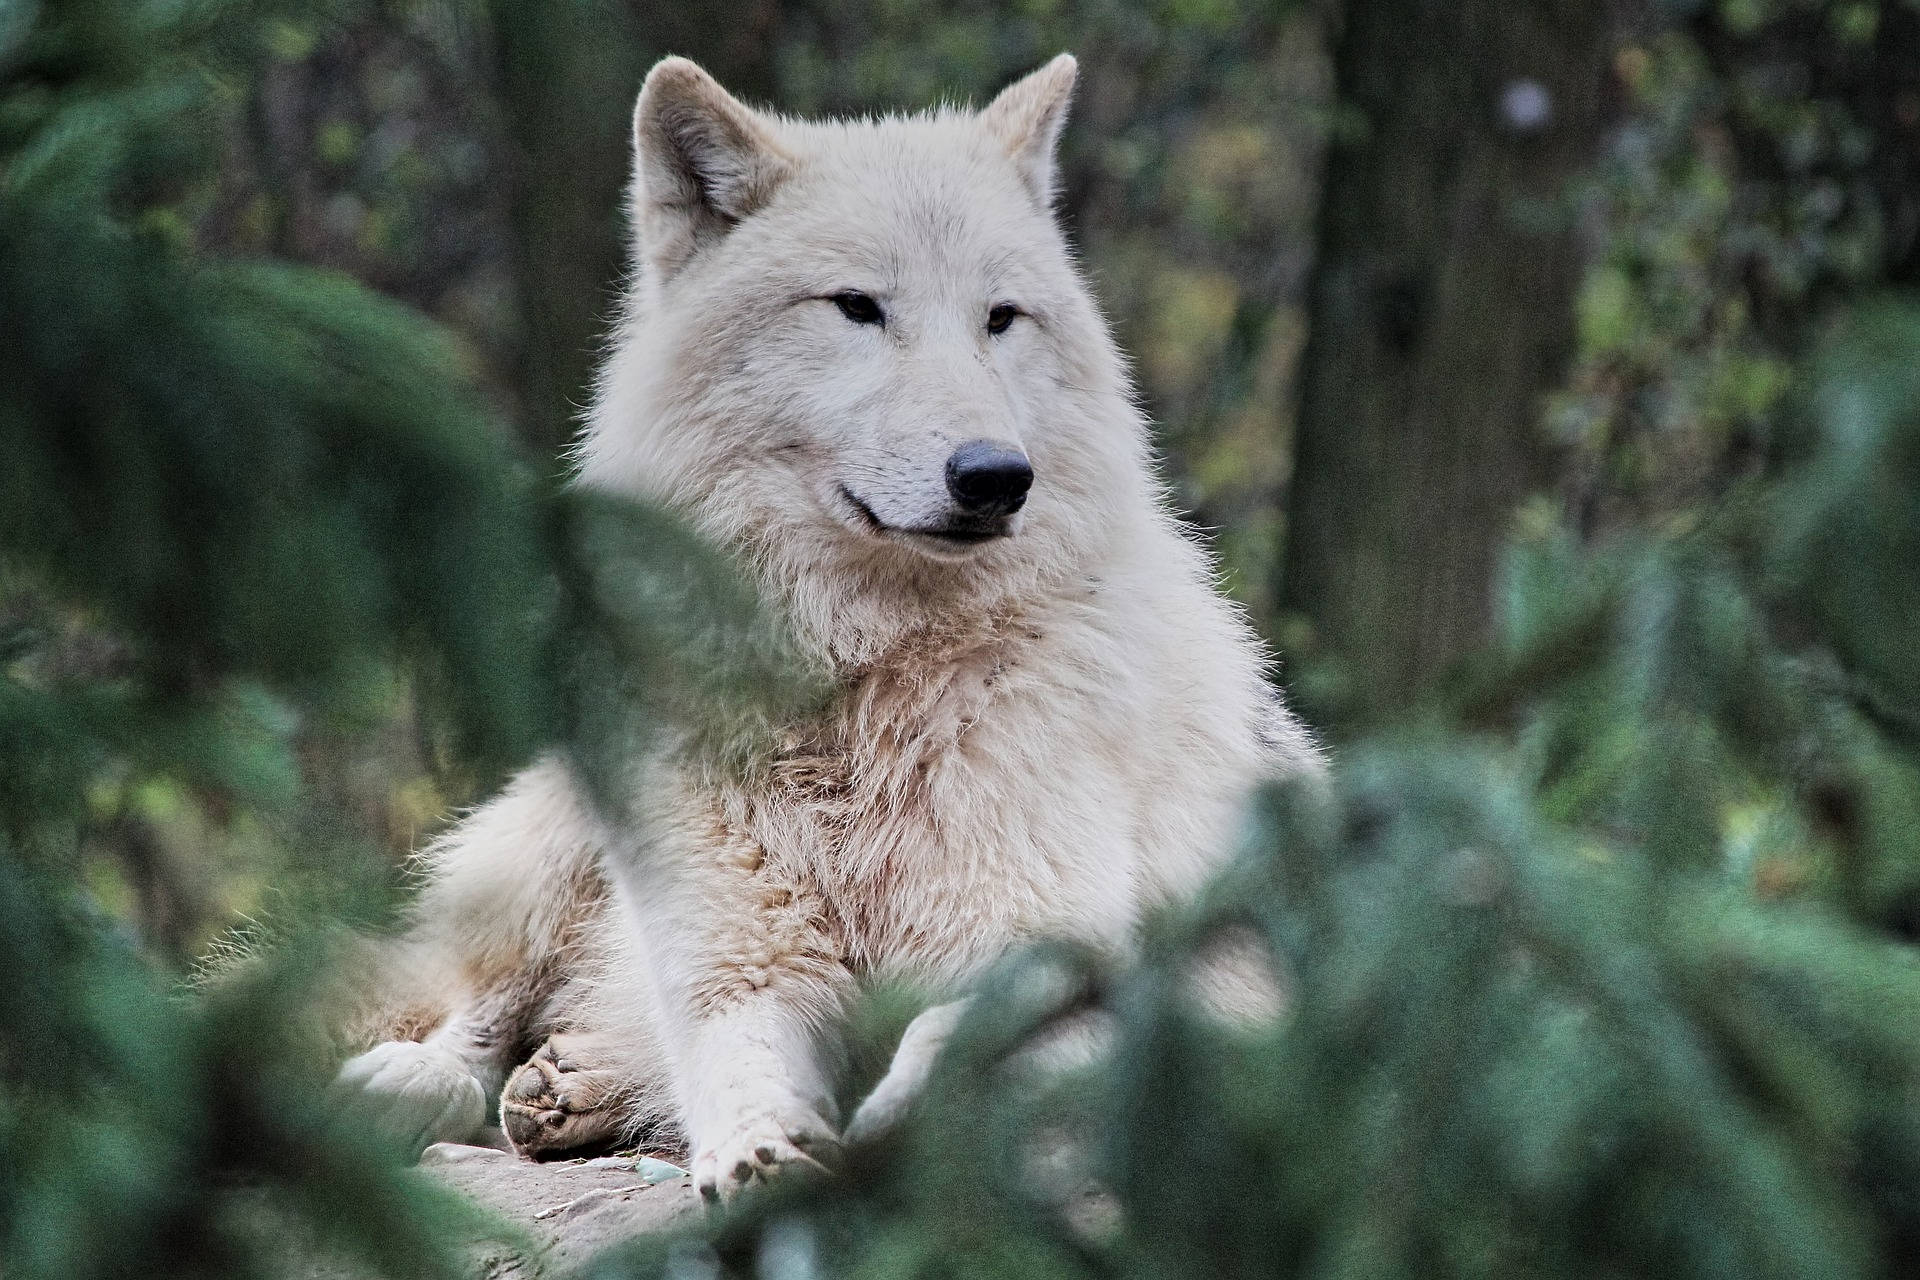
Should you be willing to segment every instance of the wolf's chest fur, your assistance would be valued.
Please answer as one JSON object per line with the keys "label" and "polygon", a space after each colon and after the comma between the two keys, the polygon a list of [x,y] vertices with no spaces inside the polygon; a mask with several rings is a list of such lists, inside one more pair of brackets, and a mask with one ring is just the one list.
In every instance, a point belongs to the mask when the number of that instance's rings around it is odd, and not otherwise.
{"label": "wolf's chest fur", "polygon": [[1086,787],[1071,777],[1098,766],[1097,753],[1053,758],[1051,770],[1034,769],[1033,747],[1044,743],[1046,718],[1063,712],[1046,685],[1024,676],[1043,637],[1032,631],[997,628],[983,640],[889,661],[854,677],[827,717],[789,735],[748,807],[753,832],[774,868],[817,896],[844,958],[854,969],[957,980],[1028,934],[1059,928],[1064,914],[1100,935],[1110,913],[1102,903],[1127,881],[1124,806],[1109,806],[1101,822],[1089,825],[1059,811],[1053,792]]}

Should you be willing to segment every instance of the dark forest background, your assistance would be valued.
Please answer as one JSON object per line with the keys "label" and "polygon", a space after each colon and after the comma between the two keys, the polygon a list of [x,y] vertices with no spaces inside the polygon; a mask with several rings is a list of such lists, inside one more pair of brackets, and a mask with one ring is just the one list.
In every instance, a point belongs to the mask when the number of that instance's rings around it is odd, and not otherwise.
{"label": "dark forest background", "polygon": [[[391,920],[407,851],[537,749],[564,742],[591,766],[631,748],[641,725],[739,714],[793,692],[765,623],[727,568],[656,512],[586,504],[563,490],[563,460],[622,272],[629,113],[640,76],[664,53],[693,56],[745,99],[796,113],[858,114],[985,97],[1062,48],[1081,58],[1061,212],[1157,425],[1174,499],[1216,546],[1225,582],[1284,656],[1282,682],[1337,750],[1336,796],[1270,796],[1236,873],[1117,976],[1060,952],[1016,962],[974,1020],[924,1117],[901,1141],[722,1227],[713,1244],[607,1259],[600,1274],[766,1274],[770,1231],[833,1275],[1902,1276],[1920,1264],[1920,57],[1920,7],[1905,0],[1327,0],[946,0],[325,0],[0,0],[0,957],[0,1274],[273,1274],[282,1259],[233,1191],[244,1185],[396,1276],[440,1268],[447,1206],[306,1111],[320,1068],[292,1018],[339,924]],[[1183,967],[1226,928],[1263,937],[1296,994],[1286,1022],[1252,1037],[1206,1023],[1181,1001]],[[1114,1059],[1033,1097],[997,1087],[996,1065],[1063,1008],[1033,1005],[1035,965],[1118,1027]],[[1066,1130],[1113,1213],[1054,1203],[1022,1153]],[[208,954],[267,942],[278,961],[198,991]]]}

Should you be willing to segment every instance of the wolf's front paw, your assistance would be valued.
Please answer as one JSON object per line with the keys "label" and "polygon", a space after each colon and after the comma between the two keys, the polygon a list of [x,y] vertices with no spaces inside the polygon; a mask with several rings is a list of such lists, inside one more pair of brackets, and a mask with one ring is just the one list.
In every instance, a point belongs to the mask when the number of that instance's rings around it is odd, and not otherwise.
{"label": "wolf's front paw", "polygon": [[726,1202],[754,1181],[768,1181],[789,1169],[802,1167],[824,1172],[838,1160],[840,1141],[830,1125],[814,1111],[798,1104],[784,1108],[771,1108],[742,1117],[719,1140],[700,1148],[694,1156],[691,1173],[703,1197],[710,1203]]}
{"label": "wolf's front paw", "polygon": [[413,1042],[385,1042],[345,1063],[329,1091],[337,1112],[346,1122],[366,1127],[408,1160],[416,1159],[428,1144],[468,1141],[485,1122],[486,1098],[481,1085],[458,1055],[443,1047]]}
{"label": "wolf's front paw", "polygon": [[555,1035],[509,1078],[502,1092],[501,1125],[518,1155],[538,1161],[610,1143],[620,1135],[628,1112],[622,1103],[620,1075],[591,1065],[591,1045],[572,1037]]}
{"label": "wolf's front paw", "polygon": [[844,1141],[850,1145],[870,1142],[898,1125],[926,1085],[941,1051],[964,1015],[969,1000],[958,1000],[924,1010],[906,1029],[889,1070],[855,1112],[844,1133]]}

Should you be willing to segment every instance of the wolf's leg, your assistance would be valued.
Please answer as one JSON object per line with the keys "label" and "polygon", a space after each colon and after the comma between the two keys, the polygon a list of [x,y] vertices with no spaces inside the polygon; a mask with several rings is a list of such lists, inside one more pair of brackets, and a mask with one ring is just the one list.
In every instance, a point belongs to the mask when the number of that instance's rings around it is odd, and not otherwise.
{"label": "wolf's leg", "polygon": [[576,1033],[554,1035],[508,1079],[501,1096],[501,1125],[518,1155],[537,1160],[610,1143],[623,1136],[634,1117],[634,1083],[624,1054],[598,1036]]}
{"label": "wolf's leg", "polygon": [[598,833],[560,765],[545,762],[518,775],[501,794],[431,845],[422,856],[428,882],[416,907],[416,926],[390,959],[395,970],[416,966],[432,974],[451,1015],[424,1041],[392,1040],[347,1061],[331,1092],[348,1120],[370,1126],[412,1157],[434,1141],[469,1141],[486,1124],[487,1098],[497,1090],[524,1045],[544,1035],[551,1000],[565,982],[581,932],[604,913],[604,889],[595,860]]}
{"label": "wolf's leg", "polygon": [[370,1129],[408,1161],[416,1158],[428,1146],[438,1142],[469,1142],[486,1123],[487,1099],[502,1075],[483,1008],[463,1010],[425,1040],[384,1042],[348,1061],[337,1075],[330,1092],[335,1111],[350,1123]]}
{"label": "wolf's leg", "polygon": [[840,1143],[833,1124],[835,1111],[812,1032],[803,1017],[769,999],[706,1011],[697,1021],[689,1046],[679,1059],[679,1093],[692,1153],[692,1172],[702,1195],[710,1201],[725,1201],[756,1180],[769,1180],[791,1166],[822,1168],[835,1162]]}
{"label": "wolf's leg", "polygon": [[932,1007],[922,1012],[907,1027],[887,1073],[856,1110],[845,1131],[844,1140],[849,1143],[869,1141],[895,1126],[924,1088],[940,1052],[963,1016],[970,1001],[963,999]]}
{"label": "wolf's leg", "polygon": [[683,793],[673,843],[618,869],[627,882],[620,896],[647,988],[640,996],[654,1012],[698,1186],[709,1200],[728,1198],[754,1180],[770,1178],[787,1166],[817,1166],[838,1150],[832,1089],[820,1053],[821,1034],[838,1023],[853,983],[818,895],[803,878],[783,871],[752,836],[727,820],[710,799]]}

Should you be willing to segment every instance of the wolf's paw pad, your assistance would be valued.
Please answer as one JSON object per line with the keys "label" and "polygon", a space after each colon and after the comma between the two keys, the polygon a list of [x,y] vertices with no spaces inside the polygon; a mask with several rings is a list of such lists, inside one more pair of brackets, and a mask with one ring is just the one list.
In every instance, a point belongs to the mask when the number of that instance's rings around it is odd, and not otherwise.
{"label": "wolf's paw pad", "polygon": [[425,1147],[437,1142],[468,1140],[485,1122],[486,1098],[481,1084],[456,1054],[438,1046],[406,1041],[385,1042],[345,1063],[328,1092],[339,1122],[363,1127],[409,1160],[417,1157]]}
{"label": "wolf's paw pad", "polygon": [[692,1171],[696,1186],[709,1204],[727,1202],[754,1181],[769,1181],[794,1168],[827,1172],[838,1159],[841,1141],[823,1118],[805,1107],[795,1107],[783,1112],[753,1116],[742,1121],[725,1137],[694,1156]]}
{"label": "wolf's paw pad", "polygon": [[619,1136],[625,1117],[618,1094],[619,1078],[609,1072],[591,1068],[569,1054],[569,1038],[555,1035],[508,1079],[501,1094],[501,1125],[517,1154],[537,1161],[611,1143]]}

